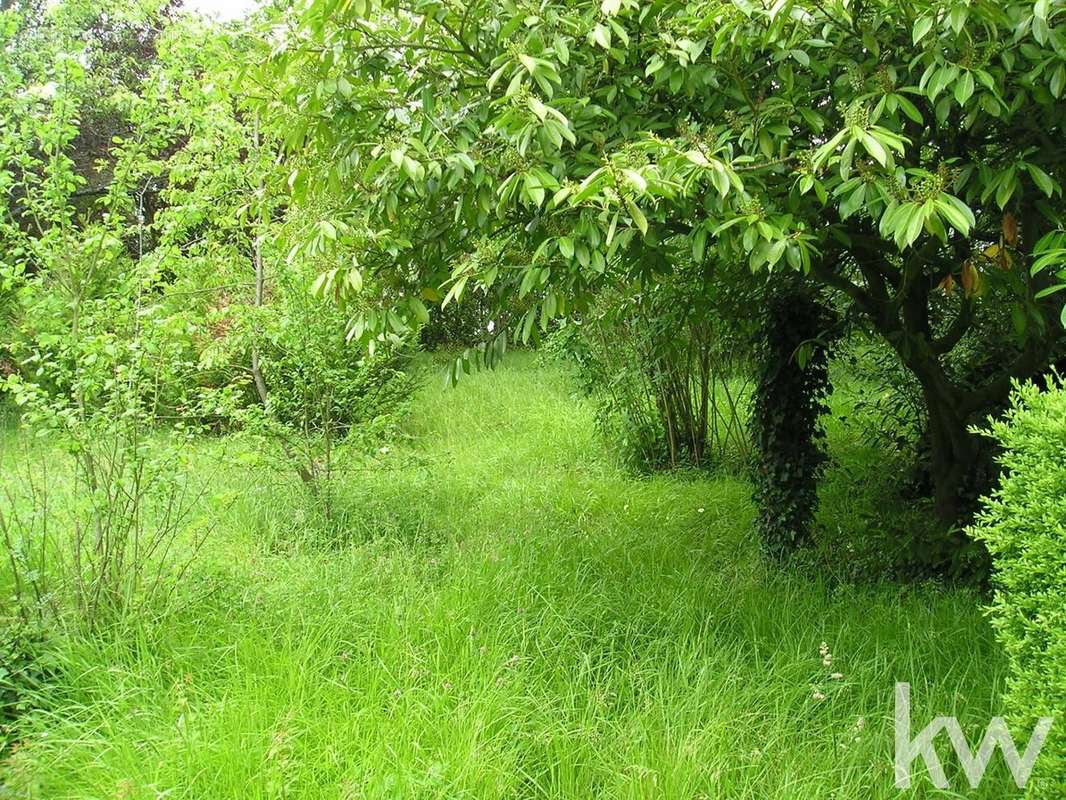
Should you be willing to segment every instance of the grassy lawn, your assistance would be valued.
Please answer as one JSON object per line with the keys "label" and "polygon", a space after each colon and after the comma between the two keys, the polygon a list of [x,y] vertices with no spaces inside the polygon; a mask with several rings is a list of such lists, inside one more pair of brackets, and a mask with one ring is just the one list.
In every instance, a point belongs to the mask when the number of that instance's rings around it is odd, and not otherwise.
{"label": "grassy lawn", "polygon": [[[854,586],[762,563],[754,540],[748,484],[739,478],[631,477],[614,466],[563,374],[517,355],[499,372],[473,376],[454,390],[444,390],[434,372],[419,395],[404,440],[341,480],[336,521],[324,527],[261,470],[216,467],[224,443],[200,444],[196,458],[210,484],[215,530],[171,614],[136,629],[60,649],[58,689],[49,709],[28,719],[25,740],[6,766],[7,796],[35,798],[720,798],[794,798],[1003,797],[1013,788],[998,756],[979,791],[969,791],[953,756],[941,750],[957,793],[892,788],[894,682],[912,683],[914,734],[937,714],[957,714],[972,742],[997,712],[1005,667],[973,592],[926,586]],[[848,507],[846,481],[836,477],[826,512]],[[818,649],[825,641],[833,658],[827,668]]]}

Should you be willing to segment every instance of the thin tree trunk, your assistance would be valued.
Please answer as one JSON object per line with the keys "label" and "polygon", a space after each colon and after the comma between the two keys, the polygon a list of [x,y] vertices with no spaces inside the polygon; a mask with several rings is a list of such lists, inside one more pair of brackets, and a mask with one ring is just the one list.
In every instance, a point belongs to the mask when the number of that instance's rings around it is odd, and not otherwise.
{"label": "thin tree trunk", "polygon": [[[251,352],[251,369],[257,393],[263,405],[267,407],[268,399],[268,392],[264,377],[261,370],[258,337],[253,337]],[[255,306],[258,310],[263,304],[264,271],[261,250],[261,237],[257,231],[253,244],[253,260],[255,272]]]}
{"label": "thin tree trunk", "polygon": [[[260,309],[264,301],[264,269],[261,244],[261,230],[257,229],[254,233],[253,242],[254,287],[255,295],[254,303],[256,309]],[[268,403],[268,391],[261,369],[258,336],[254,336],[252,341],[251,354],[251,369],[257,393],[261,402],[265,407]],[[253,136],[257,154],[260,147],[259,122],[259,115],[256,113]],[[263,189],[263,180],[261,176],[258,187],[260,196]]]}
{"label": "thin tree trunk", "polygon": [[[262,308],[264,304],[265,269],[262,254],[262,209],[259,210],[259,223],[254,232],[252,248],[253,265],[255,274],[254,283],[254,305],[257,310]],[[261,367],[258,335],[253,336],[251,348],[251,370],[257,394],[264,407],[268,406],[269,393]],[[294,465],[301,479],[314,497],[318,498],[318,489],[313,472],[300,462],[299,456],[283,438],[281,444],[286,455]],[[258,113],[255,118],[253,133],[253,141],[258,155],[261,145],[259,127],[259,118]],[[264,179],[260,176],[257,195],[262,198],[264,187]]]}

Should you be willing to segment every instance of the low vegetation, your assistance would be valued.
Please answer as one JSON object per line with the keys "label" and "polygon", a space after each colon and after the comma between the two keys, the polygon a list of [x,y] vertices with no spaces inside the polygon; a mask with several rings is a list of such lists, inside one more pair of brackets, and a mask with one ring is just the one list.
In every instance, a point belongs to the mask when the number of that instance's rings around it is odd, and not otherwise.
{"label": "low vegetation", "polygon": [[[891,797],[893,681],[905,677],[914,684],[915,720],[953,712],[974,741],[998,706],[1007,668],[972,589],[838,583],[810,570],[780,570],[765,564],[750,531],[754,515],[747,483],[738,478],[632,477],[618,467],[596,438],[590,406],[574,403],[569,379],[527,357],[515,356],[498,372],[475,376],[451,391],[433,381],[419,395],[400,441],[340,482],[337,500],[347,537],[340,541],[291,495],[260,484],[255,469],[219,468],[221,442],[198,445],[193,470],[216,476],[205,514],[217,526],[170,613],[100,639],[63,644],[55,655],[44,707],[22,721],[7,768],[9,791],[44,798],[96,796],[275,797],[811,797]],[[1012,785],[999,763],[972,797],[1002,798]]]}

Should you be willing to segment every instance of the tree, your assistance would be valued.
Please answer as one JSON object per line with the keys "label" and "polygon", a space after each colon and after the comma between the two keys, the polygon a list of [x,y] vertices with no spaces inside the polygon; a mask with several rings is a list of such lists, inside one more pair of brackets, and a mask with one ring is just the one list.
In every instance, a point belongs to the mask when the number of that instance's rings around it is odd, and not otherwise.
{"label": "tree", "polygon": [[[1045,367],[1063,333],[1060,297],[1041,266],[1054,266],[1061,246],[1063,95],[1066,81],[1066,8],[1062,2],[957,2],[888,0],[809,2],[642,2],[623,0],[528,4],[499,0],[370,3],[315,0],[275,48],[280,103],[293,115],[289,142],[315,141],[330,165],[321,181],[306,172],[292,175],[298,198],[310,187],[334,198],[332,228],[364,243],[365,269],[393,283],[393,309],[405,309],[421,294],[448,303],[477,287],[510,307],[510,330],[524,340],[554,317],[579,309],[598,285],[654,280],[671,266],[661,257],[665,243],[684,238],[697,258],[746,263],[774,281],[782,269],[799,270],[841,294],[853,315],[886,340],[921,384],[929,419],[937,511],[948,522],[959,517],[959,494],[980,445],[967,428],[974,416],[1006,397],[1012,379]],[[987,309],[1009,303],[1014,321],[1012,356],[996,374],[972,388],[952,380],[944,367],[953,350]],[[355,322],[355,337],[370,341],[396,322],[394,310]],[[338,294],[346,293],[343,271],[330,279]]]}

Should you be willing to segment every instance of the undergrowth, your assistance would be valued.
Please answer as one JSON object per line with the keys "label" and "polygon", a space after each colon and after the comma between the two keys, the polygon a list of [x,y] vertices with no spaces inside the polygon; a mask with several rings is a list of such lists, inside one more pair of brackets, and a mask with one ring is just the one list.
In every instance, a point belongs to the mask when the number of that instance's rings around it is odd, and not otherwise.
{"label": "undergrowth", "polygon": [[[590,409],[574,401],[564,375],[518,354],[502,370],[468,377],[453,391],[427,380],[401,438],[352,467],[337,490],[340,513],[328,529],[252,469],[212,472],[218,531],[201,553],[184,590],[188,598],[159,619],[93,639],[64,639],[53,653],[58,674],[44,706],[23,717],[0,783],[0,795],[31,798],[728,798],[896,798],[892,783],[892,700],[895,681],[911,682],[915,726],[939,714],[956,714],[973,742],[999,707],[1004,667],[974,593],[931,585],[855,584],[765,565],[754,536],[750,486],[742,480],[684,475],[635,479],[619,469],[598,442]],[[1009,778],[998,756],[975,798],[1011,796]],[[226,441],[200,445],[202,470],[212,470]],[[958,790],[966,785],[954,759],[943,756]],[[912,796],[939,796],[924,783]],[[845,506],[831,497],[826,510]]]}

